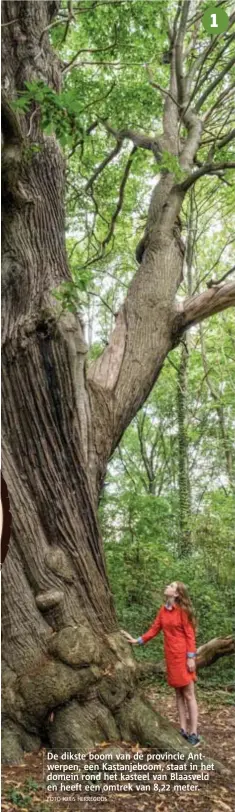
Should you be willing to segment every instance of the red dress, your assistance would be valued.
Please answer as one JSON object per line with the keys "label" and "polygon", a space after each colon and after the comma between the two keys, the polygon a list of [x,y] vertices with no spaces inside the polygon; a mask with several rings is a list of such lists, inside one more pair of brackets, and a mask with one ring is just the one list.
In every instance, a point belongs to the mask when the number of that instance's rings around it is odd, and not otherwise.
{"label": "red dress", "polygon": [[196,646],[194,630],[192,625],[185,610],[176,604],[170,609],[162,606],[149,630],[141,636],[141,640],[145,643],[157,635],[162,629],[164,636],[164,649],[167,671],[167,680],[169,685],[176,688],[184,687],[192,681],[196,681],[196,673],[188,671],[186,662],[188,653],[196,652]]}

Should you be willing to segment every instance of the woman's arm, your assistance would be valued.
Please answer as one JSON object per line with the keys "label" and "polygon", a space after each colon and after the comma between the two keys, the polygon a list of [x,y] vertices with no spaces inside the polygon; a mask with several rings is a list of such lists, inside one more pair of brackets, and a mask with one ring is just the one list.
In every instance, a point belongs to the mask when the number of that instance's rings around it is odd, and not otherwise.
{"label": "woman's arm", "polygon": [[186,611],[182,609],[181,612],[182,619],[182,623],[186,639],[187,649],[187,666],[190,672],[195,670],[196,645],[195,634],[192,624],[189,619]]}
{"label": "woman's arm", "polygon": [[149,629],[143,634],[141,636],[138,640],[139,643],[145,643],[156,636],[161,630],[162,628],[162,624],[161,620],[162,616],[162,610],[160,609],[153,623]]}
{"label": "woman's arm", "polygon": [[132,636],[128,633],[121,629],[121,631],[125,636],[130,643],[135,644],[142,644],[146,642],[154,637],[158,634],[162,627],[161,622],[161,609],[160,609],[152,625],[149,630],[139,637],[137,638],[132,638]]}

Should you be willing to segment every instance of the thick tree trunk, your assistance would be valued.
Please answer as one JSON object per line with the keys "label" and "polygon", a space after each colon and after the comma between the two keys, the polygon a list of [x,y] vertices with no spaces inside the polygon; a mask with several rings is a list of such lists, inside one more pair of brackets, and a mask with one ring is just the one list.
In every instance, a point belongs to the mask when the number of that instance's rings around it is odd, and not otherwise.
{"label": "thick tree trunk", "polygon": [[[117,684],[123,670],[123,686],[134,669],[126,648],[119,640],[121,653],[119,662],[107,634],[117,633],[117,622],[107,578],[96,512],[97,491],[93,479],[93,438],[89,397],[85,384],[84,370],[86,349],[79,319],[69,315],[59,320],[50,312],[50,289],[69,277],[64,246],[63,188],[63,158],[54,138],[44,138],[33,119],[34,137],[40,141],[40,151],[23,160],[16,116],[12,116],[3,97],[4,148],[3,153],[4,188],[3,250],[3,344],[2,367],[3,391],[3,471],[8,486],[13,520],[11,541],[3,572],[3,714],[10,722],[3,739],[3,759],[20,758],[21,747],[37,741],[44,733],[48,710],[63,706],[68,713],[68,701],[75,697],[79,713],[79,700],[99,678],[99,690],[104,693],[107,679],[102,676],[108,664],[118,663]],[[3,52],[3,84],[12,98],[17,87],[22,87],[23,80],[32,78],[32,64],[37,64],[39,77],[43,68],[50,82],[57,82],[57,64],[45,37],[37,63],[33,63],[42,31],[50,24],[57,3],[10,2],[3,5],[5,32]],[[109,706],[100,705],[100,719],[103,707],[107,736],[117,730]],[[23,144],[31,122],[23,118],[21,126]],[[69,725],[64,718],[64,744]],[[100,734],[103,739],[103,729],[100,723]]]}
{"label": "thick tree trunk", "polygon": [[[121,393],[116,400],[117,414],[111,389],[105,391],[95,373],[87,383],[85,362],[87,350],[79,317],[70,314],[59,316],[50,290],[69,276],[65,255],[63,201],[64,169],[63,158],[54,137],[44,137],[40,132],[37,112],[33,109],[19,120],[9,107],[5,93],[11,100],[27,79],[42,78],[59,88],[59,68],[43,30],[51,23],[59,3],[29,2],[3,3],[4,40],[3,49],[3,171],[4,179],[3,260],[3,352],[2,357],[3,401],[3,473],[8,486],[12,516],[12,535],[2,577],[3,659],[3,715],[5,726],[2,742],[3,761],[21,760],[23,749],[32,749],[44,741],[51,745],[84,749],[98,741],[126,736],[135,739],[139,737],[138,702],[135,692],[135,663],[128,644],[119,633],[112,595],[109,587],[96,511],[100,487],[110,453],[138,405],[150,389],[170,345],[170,330],[161,328],[169,307],[169,296],[164,315],[156,328],[160,337],[158,358],[151,373],[154,345],[151,352],[146,379],[132,403],[125,396],[124,376],[120,381]],[[149,725],[146,717],[146,738],[165,748],[166,725],[148,708]],[[169,725],[171,746],[177,749],[183,742]],[[24,148],[36,140],[40,143],[40,151],[25,154]],[[173,282],[168,274],[167,288],[174,294],[181,270]],[[125,377],[134,363],[133,356],[126,354]],[[146,364],[149,349],[148,342],[153,340],[149,329],[145,339]],[[130,721],[125,711],[128,698],[132,697]],[[162,266],[163,245],[160,249],[158,269]],[[54,723],[47,722],[52,709],[54,713]],[[133,305],[130,301],[129,318],[133,320]],[[121,331],[126,330],[120,315]],[[114,357],[113,372],[117,374]],[[154,307],[149,296],[149,308]]]}
{"label": "thick tree trunk", "polygon": [[[182,274],[182,252],[179,240],[174,236],[174,225],[184,194],[174,188],[174,177],[164,172],[150,205],[148,245],[140,269],[132,281],[125,304],[120,310],[109,346],[100,359],[86,372],[86,347],[79,315],[60,315],[51,290],[70,277],[65,254],[63,201],[64,160],[54,137],[45,137],[40,131],[38,110],[34,107],[19,119],[7,104],[23,86],[25,80],[40,79],[59,90],[59,65],[50,47],[46,30],[58,8],[58,1],[12,0],[3,3],[3,167],[4,189],[2,292],[3,313],[2,392],[3,414],[3,474],[8,487],[12,514],[12,535],[2,574],[3,678],[3,714],[5,729],[2,740],[2,760],[15,762],[21,759],[23,750],[37,748],[41,741],[55,747],[86,749],[104,739],[128,738],[159,747],[187,750],[177,732],[156,714],[136,691],[136,665],[128,644],[119,632],[112,594],[109,587],[97,515],[99,494],[108,460],[128,423],[147,397],[173,343],[172,327],[175,322],[174,299]],[[37,140],[40,150],[31,152],[29,148]]]}

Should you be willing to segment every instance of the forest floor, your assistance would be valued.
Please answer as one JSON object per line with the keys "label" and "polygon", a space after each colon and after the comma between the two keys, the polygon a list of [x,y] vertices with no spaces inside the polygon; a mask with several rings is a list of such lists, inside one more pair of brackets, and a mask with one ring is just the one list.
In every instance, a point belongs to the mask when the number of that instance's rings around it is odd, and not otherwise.
{"label": "forest floor", "polygon": [[[46,751],[42,747],[38,753],[25,753],[23,762],[19,765],[11,766],[4,765],[2,769],[2,802],[1,809],[5,812],[34,812],[72,812],[107,812],[174,812],[224,812],[234,812],[235,786],[231,777],[235,763],[234,741],[235,737],[235,716],[230,697],[225,692],[212,690],[205,692],[198,688],[198,695],[200,714],[200,733],[204,739],[203,752],[210,754],[210,759],[215,758],[224,764],[230,772],[226,776],[211,772],[209,782],[199,786],[197,792],[188,791],[180,792],[163,792],[161,784],[161,797],[158,792],[120,793],[106,795],[103,802],[96,796],[84,801],[75,800],[69,803],[46,802],[46,794],[43,788],[43,757]],[[168,688],[158,687],[152,683],[144,688],[146,695],[157,710],[161,712],[178,728],[174,696]],[[132,754],[137,751],[135,746],[128,749]],[[127,753],[128,746],[125,742],[125,749]],[[124,746],[121,741],[116,744]],[[195,753],[199,751],[200,747],[195,749]],[[99,746],[97,752],[102,751]]]}

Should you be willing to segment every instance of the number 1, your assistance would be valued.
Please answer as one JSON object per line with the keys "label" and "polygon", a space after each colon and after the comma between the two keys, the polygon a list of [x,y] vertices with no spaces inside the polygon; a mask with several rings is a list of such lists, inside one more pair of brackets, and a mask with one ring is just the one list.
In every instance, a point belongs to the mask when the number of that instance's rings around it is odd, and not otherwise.
{"label": "number 1", "polygon": [[212,20],[211,27],[212,28],[218,27],[218,25],[216,21],[216,14],[212,14],[211,16]]}

